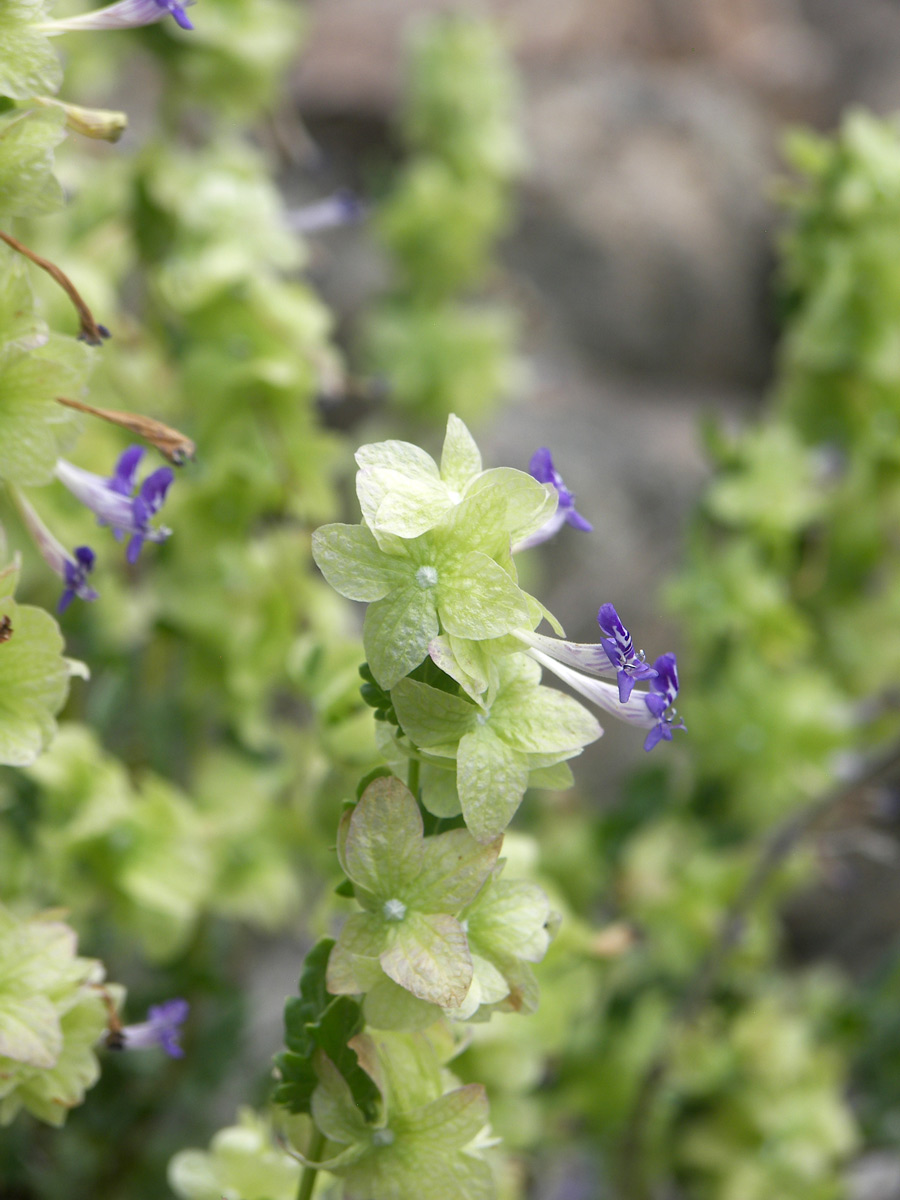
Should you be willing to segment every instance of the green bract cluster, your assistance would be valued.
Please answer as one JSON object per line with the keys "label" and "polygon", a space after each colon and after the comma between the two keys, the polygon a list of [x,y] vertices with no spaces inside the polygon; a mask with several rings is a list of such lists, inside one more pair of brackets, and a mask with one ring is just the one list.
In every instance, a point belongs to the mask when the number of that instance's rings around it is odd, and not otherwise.
{"label": "green bract cluster", "polygon": [[437,420],[453,410],[476,418],[509,392],[517,371],[513,351],[516,329],[514,314],[500,305],[472,298],[472,291],[484,285],[492,270],[492,246],[509,222],[511,186],[525,159],[515,115],[515,85],[511,67],[496,30],[487,22],[467,15],[453,14],[424,25],[414,43],[407,85],[405,132],[411,155],[376,216],[376,230],[396,265],[396,283],[390,295],[373,311],[366,324],[366,350],[377,370],[386,373],[398,404],[414,413]]}
{"label": "green bract cluster", "polygon": [[[528,786],[566,787],[571,779],[563,764],[601,734],[596,721],[578,702],[540,684],[541,670],[511,634],[532,631],[545,616],[559,628],[541,604],[518,586],[512,548],[552,518],[558,500],[555,488],[513,469],[483,470],[479,452],[463,422],[450,415],[440,467],[418,446],[391,441],[363,447],[358,453],[357,492],[364,519],[360,525],[326,525],[313,536],[313,556],[329,583],[348,598],[369,602],[363,627],[364,648],[374,680],[390,697],[400,730],[386,756],[411,756],[424,763],[423,802],[433,814],[446,818],[462,812],[470,833],[485,844],[504,831]],[[408,678],[429,657],[437,666],[438,686]]]}
{"label": "green bract cluster", "polygon": [[99,1065],[93,1048],[107,1026],[107,1010],[102,985],[104,970],[98,961],[77,957],[75,932],[52,913],[24,921],[0,905],[0,1124],[8,1124],[22,1107],[52,1125],[62,1125],[70,1109],[81,1102],[85,1092],[99,1077]]}
{"label": "green bract cluster", "polygon": [[381,1104],[380,1118],[373,1125],[364,1121],[344,1079],[323,1054],[316,1063],[319,1084],[312,1098],[312,1117],[338,1153],[321,1164],[344,1180],[344,1196],[349,1200],[392,1200],[396,1197],[422,1196],[425,1200],[489,1200],[495,1193],[493,1176],[479,1149],[488,1144],[488,1103],[483,1087],[476,1084],[459,1086],[443,1065],[453,1048],[453,1042],[436,1034],[383,1034],[358,1036],[352,1044],[363,1066],[378,1088]]}

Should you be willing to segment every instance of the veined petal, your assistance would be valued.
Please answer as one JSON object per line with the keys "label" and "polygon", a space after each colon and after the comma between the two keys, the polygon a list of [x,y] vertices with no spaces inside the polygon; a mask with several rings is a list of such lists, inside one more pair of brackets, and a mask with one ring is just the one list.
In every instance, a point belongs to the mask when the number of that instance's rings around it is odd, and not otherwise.
{"label": "veined petal", "polygon": [[312,534],[312,552],[314,560],[329,584],[339,593],[349,599],[367,602],[380,600],[396,588],[408,582],[411,570],[408,560],[387,555],[383,552],[371,531],[366,526],[334,523],[320,527]]}
{"label": "veined petal", "polygon": [[573,689],[605,711],[626,722],[644,728],[649,728],[656,723],[656,719],[648,710],[644,700],[646,693],[633,693],[626,703],[620,701],[618,688],[599,679],[586,675],[562,662],[556,660],[540,649],[533,647],[528,651],[532,657]]}

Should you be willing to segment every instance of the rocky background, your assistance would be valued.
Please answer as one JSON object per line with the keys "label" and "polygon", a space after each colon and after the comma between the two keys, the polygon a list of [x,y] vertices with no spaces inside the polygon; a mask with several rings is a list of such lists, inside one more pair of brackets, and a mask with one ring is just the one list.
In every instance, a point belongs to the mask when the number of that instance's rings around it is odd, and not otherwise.
{"label": "rocky background", "polygon": [[[883,113],[900,107],[900,2],[896,0],[552,0],[309,0],[309,39],[292,81],[296,106],[314,145],[286,186],[299,202],[346,183],[365,194],[387,152],[401,94],[404,45],[417,20],[433,12],[489,11],[503,26],[521,72],[523,124],[530,157],[516,221],[503,250],[506,273],[496,287],[524,312],[525,374],[516,399],[478,433],[489,460],[524,466],[534,448],[547,443],[596,532],[584,538],[569,531],[545,551],[546,581],[541,593],[573,636],[593,641],[596,608],[612,599],[650,656],[677,645],[677,635],[666,623],[658,585],[678,559],[685,518],[705,478],[696,429],[704,412],[737,422],[763,404],[776,348],[772,271],[781,216],[773,195],[780,169],[779,146],[787,126],[802,122],[827,131],[848,105],[863,104]],[[349,327],[366,297],[384,285],[384,270],[365,235],[344,234],[320,242],[312,272]],[[628,731],[609,728],[603,746],[585,756],[583,775],[623,771],[641,752]]]}

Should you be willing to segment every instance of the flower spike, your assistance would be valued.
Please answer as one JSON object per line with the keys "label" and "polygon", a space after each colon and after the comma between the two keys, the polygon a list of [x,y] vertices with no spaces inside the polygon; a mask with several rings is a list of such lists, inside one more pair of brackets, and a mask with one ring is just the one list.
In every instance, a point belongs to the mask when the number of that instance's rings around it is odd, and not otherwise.
{"label": "flower spike", "polygon": [[106,479],[62,459],[58,460],[55,470],[56,476],[76,497],[96,514],[100,523],[111,526],[118,540],[127,535],[130,539],[126,556],[129,563],[136,562],[145,541],[163,542],[172,532],[164,526],[151,527],[150,520],[159,511],[174,477],[171,467],[160,467],[144,479],[137,496],[133,496],[137,469],[144,450],[138,446],[131,446],[120,456],[113,475]]}
{"label": "flower spike", "polygon": [[592,532],[593,526],[576,510],[574,495],[565,485],[561,476],[554,467],[551,452],[546,448],[540,448],[532,457],[529,464],[529,472],[538,482],[551,485],[556,490],[558,498],[558,506],[552,517],[536,532],[518,542],[513,548],[514,552],[532,548],[553,537],[565,522],[584,532]]}
{"label": "flower spike", "polygon": [[50,35],[79,31],[134,28],[158,22],[171,15],[179,26],[190,31],[194,28],[184,9],[193,4],[194,0],[119,0],[105,7],[71,17],[40,23],[39,32]]}
{"label": "flower spike", "polygon": [[603,636],[601,643],[611,663],[616,667],[620,702],[627,703],[636,681],[655,678],[657,671],[646,663],[642,652],[635,651],[631,635],[620,619],[612,603],[603,603],[598,614],[598,622]]}
{"label": "flower spike", "polygon": [[107,1044],[111,1049],[130,1050],[161,1047],[170,1058],[184,1057],[184,1051],[180,1044],[180,1027],[187,1018],[190,1006],[187,1000],[176,998],[148,1008],[148,1019],[144,1022],[125,1026],[108,1035]]}

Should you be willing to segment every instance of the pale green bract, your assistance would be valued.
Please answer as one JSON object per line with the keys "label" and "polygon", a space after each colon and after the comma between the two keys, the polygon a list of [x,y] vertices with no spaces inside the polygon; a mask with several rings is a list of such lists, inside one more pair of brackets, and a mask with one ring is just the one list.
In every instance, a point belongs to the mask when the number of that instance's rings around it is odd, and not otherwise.
{"label": "pale green bract", "polygon": [[[517,809],[527,787],[535,771],[552,767],[581,753],[584,746],[600,737],[601,729],[594,717],[574,699],[540,684],[541,668],[524,654],[504,656],[498,664],[499,688],[489,708],[479,707],[464,699],[412,679],[402,679],[392,690],[392,699],[402,729],[416,746],[434,756],[455,760],[458,797],[467,827],[479,841],[490,841],[505,829]],[[427,783],[423,801],[428,804]]]}
{"label": "pale green bract", "polygon": [[329,961],[327,983],[332,994],[351,994],[378,989],[383,975],[413,996],[434,1006],[457,1009],[464,1001],[472,980],[472,962],[464,929],[454,915],[473,900],[495,866],[500,850],[500,838],[484,847],[465,830],[455,830],[425,839],[421,814],[411,793],[395,778],[383,778],[372,783],[354,809],[343,817],[338,837],[339,858],[364,912],[351,916],[342,929]]}
{"label": "pale green bract", "polygon": [[0,571],[0,616],[9,618],[9,638],[0,643],[0,764],[24,766],[33,762],[51,739],[56,729],[55,716],[65,702],[71,675],[84,669],[63,656],[63,640],[56,621],[44,611],[35,607],[17,604],[13,597],[18,579],[19,565],[15,563]]}
{"label": "pale green bract", "polygon": [[33,96],[57,92],[62,78],[60,62],[49,38],[35,27],[47,14],[48,5],[42,0],[5,0],[0,9],[0,95],[20,100],[26,100]]}
{"label": "pale green bract", "polygon": [[269,1122],[248,1108],[239,1110],[237,1123],[221,1130],[213,1137],[208,1151],[189,1149],[176,1154],[169,1164],[168,1181],[175,1194],[185,1200],[294,1200],[301,1169],[300,1163],[283,1150],[276,1147]]}
{"label": "pale green bract", "polygon": [[322,1165],[344,1180],[344,1200],[396,1200],[413,1196],[427,1200],[488,1200],[495,1195],[492,1172],[479,1151],[491,1142],[487,1135],[488,1105],[484,1088],[477,1084],[447,1088],[447,1076],[433,1038],[425,1034],[384,1033],[358,1036],[350,1041],[364,1069],[373,1078],[381,1093],[383,1112],[379,1123],[370,1126],[363,1119],[346,1082],[327,1057],[320,1052],[315,1060],[319,1083],[312,1097],[312,1114],[318,1128],[327,1136],[329,1157]]}
{"label": "pale green bract", "polygon": [[65,136],[65,114],[62,109],[42,108],[37,110],[15,111],[0,116],[0,218],[40,215],[58,210],[63,204],[63,190],[53,174],[53,151]]}
{"label": "pale green bract", "polygon": [[22,920],[0,905],[0,1124],[8,1124],[22,1108],[52,1125],[62,1125],[70,1108],[80,1103],[99,1075],[99,1065],[93,1048],[107,1025],[107,1013],[101,988],[104,975],[101,963],[77,956],[75,931],[51,915]]}

